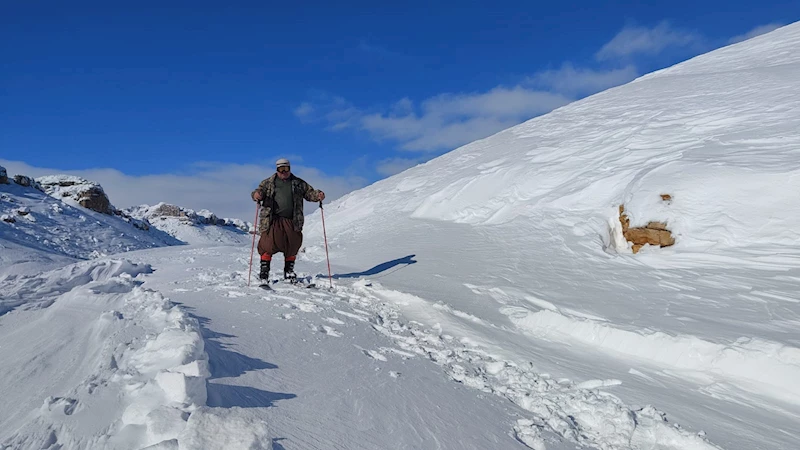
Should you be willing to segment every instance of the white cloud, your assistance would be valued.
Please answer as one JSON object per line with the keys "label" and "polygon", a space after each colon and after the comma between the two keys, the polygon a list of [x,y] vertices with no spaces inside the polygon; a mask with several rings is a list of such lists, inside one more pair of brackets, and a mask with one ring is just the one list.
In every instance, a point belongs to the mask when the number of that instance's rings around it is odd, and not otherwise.
{"label": "white cloud", "polygon": [[[0,165],[8,169],[9,174],[22,174],[35,177],[54,174],[67,174],[79,176],[101,184],[114,205],[121,208],[143,204],[154,204],[162,201],[197,210],[208,209],[219,216],[252,221],[255,213],[255,205],[250,198],[250,194],[260,181],[273,173],[272,160],[264,165],[246,164],[198,163],[185,173],[131,176],[114,169],[105,168],[78,170],[64,170],[34,166],[18,161],[0,160]],[[316,168],[299,165],[295,161],[293,171],[316,188],[325,191],[327,203],[367,184],[365,178],[330,176]],[[307,203],[307,211],[315,209],[313,204]]]}
{"label": "white cloud", "polygon": [[415,166],[421,163],[423,161],[418,158],[391,158],[380,161],[376,167],[379,174],[386,176],[391,176],[399,173],[407,169]]}
{"label": "white cloud", "polygon": [[[310,101],[302,104],[297,110],[303,112],[302,118],[321,123],[330,131],[353,130],[365,132],[376,141],[396,143],[399,150],[433,152],[453,149],[478,139],[484,138],[529,119],[547,113],[580,97],[631,81],[639,75],[635,65],[599,70],[577,68],[570,64],[564,64],[561,68],[533,74],[517,86],[498,86],[484,92],[460,93],[445,93],[417,102],[405,97],[388,106],[382,107],[360,108],[339,97],[320,92],[314,92]],[[628,28],[622,31],[597,54],[603,57],[659,50],[670,45],[686,45],[700,40],[698,35],[671,29],[668,24],[663,23],[652,29]],[[382,161],[377,164],[377,171],[384,175],[395,173],[398,167],[402,167],[400,160]],[[623,41],[632,40],[625,46]]]}
{"label": "white cloud", "polygon": [[294,115],[302,120],[310,116],[314,113],[315,109],[312,104],[308,103],[309,102],[304,102],[294,110]]}
{"label": "white cloud", "polygon": [[392,105],[387,112],[365,112],[336,97],[327,97],[323,103],[315,104],[313,109],[325,112],[318,115],[316,119],[327,123],[329,130],[335,131],[350,128],[368,132],[377,141],[391,140],[399,143],[401,149],[416,151],[434,151],[453,148],[490,135],[528,119],[547,112],[570,102],[570,98],[557,93],[539,91],[521,86],[511,88],[497,87],[485,93],[455,94],[443,94],[427,99],[417,108],[409,98],[404,98]]}
{"label": "white cloud", "polygon": [[380,115],[371,115],[363,118],[362,127],[378,139],[391,139],[402,142],[401,149],[412,151],[430,151],[455,148],[478,139],[484,138],[521,122],[528,117],[499,119],[494,117],[477,117],[445,121],[441,117],[428,115],[420,117],[413,115],[402,117],[388,117]]}
{"label": "white cloud", "polygon": [[744,41],[760,35],[768,33],[777,29],[785,25],[781,23],[772,23],[770,24],[762,25],[755,28],[744,34],[736,36],[732,38],[727,42],[730,44],[732,44]]}
{"label": "white cloud", "polygon": [[404,98],[396,102],[392,107],[392,114],[405,115],[409,114],[413,112],[413,103],[408,97],[404,97]]}
{"label": "white cloud", "polygon": [[629,65],[623,68],[607,70],[597,70],[576,68],[570,64],[564,64],[560,69],[541,72],[529,78],[528,82],[536,86],[540,86],[562,93],[576,95],[592,94],[609,88],[627,83],[638,76],[638,71],[635,66]]}
{"label": "white cloud", "polygon": [[500,119],[525,117],[527,118],[550,111],[569,102],[570,100],[557,93],[537,91],[518,86],[513,88],[497,87],[485,93],[463,94],[443,94],[427,100],[422,104],[422,108],[426,115],[437,117],[484,117]]}
{"label": "white cloud", "polygon": [[700,34],[686,30],[674,29],[665,21],[652,28],[633,26],[628,26],[624,28],[598,51],[595,56],[599,61],[628,57],[638,54],[655,55],[670,47],[686,47],[700,44],[704,40]]}

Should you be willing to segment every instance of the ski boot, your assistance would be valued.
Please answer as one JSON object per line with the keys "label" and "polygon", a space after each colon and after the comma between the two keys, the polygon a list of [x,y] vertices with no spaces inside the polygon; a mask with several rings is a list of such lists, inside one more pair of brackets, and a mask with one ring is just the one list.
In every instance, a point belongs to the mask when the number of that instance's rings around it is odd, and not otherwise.
{"label": "ski boot", "polygon": [[291,260],[286,260],[284,267],[284,279],[292,283],[297,283],[297,276],[294,271],[294,267],[295,261]]}
{"label": "ski boot", "polygon": [[269,277],[270,269],[270,261],[266,260],[262,260],[260,263],[260,268],[259,279],[263,282],[264,282],[268,281]]}

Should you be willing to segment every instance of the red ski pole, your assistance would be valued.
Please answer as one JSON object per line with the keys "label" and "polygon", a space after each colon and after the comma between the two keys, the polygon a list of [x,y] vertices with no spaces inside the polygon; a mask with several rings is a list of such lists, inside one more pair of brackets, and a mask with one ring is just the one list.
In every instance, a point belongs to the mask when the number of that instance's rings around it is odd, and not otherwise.
{"label": "red ski pole", "polygon": [[255,238],[257,233],[258,227],[258,218],[260,210],[260,203],[257,203],[255,219],[253,225],[253,241],[251,249],[250,262],[249,266],[247,286],[249,287],[250,283],[252,268],[253,255],[255,246]]}
{"label": "red ski pole", "polygon": [[319,206],[320,204],[320,209],[322,220],[323,232],[326,252],[327,266],[328,266],[330,286],[333,290],[332,277],[329,255],[328,250],[328,245],[325,227],[324,212],[322,201],[320,199]]}

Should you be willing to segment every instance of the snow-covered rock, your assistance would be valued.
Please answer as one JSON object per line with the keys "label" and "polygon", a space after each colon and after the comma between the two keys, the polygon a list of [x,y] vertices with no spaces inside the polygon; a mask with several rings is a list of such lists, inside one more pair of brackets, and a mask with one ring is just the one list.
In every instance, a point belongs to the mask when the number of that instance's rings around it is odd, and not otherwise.
{"label": "snow-covered rock", "polygon": [[113,213],[114,209],[108,197],[100,185],[80,177],[65,175],[53,175],[36,178],[36,180],[42,187],[47,194],[60,199],[73,202],[82,207],[101,213],[109,215]]}
{"label": "snow-covered rock", "polygon": [[[632,244],[632,249],[633,253],[637,253],[643,246],[648,245],[662,247],[668,247],[674,245],[675,240],[667,224],[660,222],[648,222],[647,225],[640,227],[630,227],[630,220],[625,213],[624,205],[620,205],[619,211],[620,211],[619,221],[622,228],[622,234],[625,239]],[[666,197],[672,198],[667,195]]]}
{"label": "snow-covered rock", "polygon": [[238,219],[219,218],[213,213],[205,209],[195,212],[194,210],[162,202],[155,205],[142,205],[126,209],[122,212],[131,217],[148,223],[152,226],[167,233],[184,242],[195,244],[240,244],[246,241],[251,224]]}
{"label": "snow-covered rock", "polygon": [[113,206],[101,185],[77,176],[63,175],[53,175],[37,178],[36,181],[42,190],[53,197],[68,203],[73,206],[86,208],[99,213],[117,216],[124,221],[141,230],[148,231],[151,225],[146,221],[131,217],[128,213]]}
{"label": "snow-covered rock", "polygon": [[[0,277],[4,273],[16,272],[24,266],[40,271],[50,267],[50,263],[67,261],[71,259],[88,259],[133,250],[171,245],[179,245],[184,243],[159,230],[146,230],[146,226],[132,226],[119,216],[103,214],[84,208],[72,197],[53,197],[31,186],[27,187],[13,183],[0,185],[0,250]],[[143,222],[130,218],[134,225]],[[18,263],[21,267],[12,267]]]}
{"label": "snow-covered rock", "polygon": [[220,218],[210,211],[205,209],[195,212],[194,210],[162,202],[152,206],[146,205],[130,208],[126,210],[132,216],[137,218],[150,220],[174,218],[191,225],[209,225],[231,227],[237,228],[243,231],[249,231],[249,224],[239,219]]}
{"label": "snow-covered rock", "polygon": [[9,184],[9,182],[6,169],[4,167],[0,166],[0,184]]}
{"label": "snow-covered rock", "polygon": [[25,187],[32,187],[41,190],[41,186],[33,179],[27,176],[18,174],[13,177],[14,182],[19,185]]}

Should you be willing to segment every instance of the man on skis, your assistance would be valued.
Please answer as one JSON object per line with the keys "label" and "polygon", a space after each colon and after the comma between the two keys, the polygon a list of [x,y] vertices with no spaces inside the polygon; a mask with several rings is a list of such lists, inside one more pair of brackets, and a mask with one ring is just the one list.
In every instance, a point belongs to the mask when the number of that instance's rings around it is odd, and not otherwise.
{"label": "man on skis", "polygon": [[302,244],[302,230],[304,222],[303,199],[312,202],[321,202],[325,197],[324,193],[311,187],[308,183],[291,173],[290,162],[286,159],[278,159],[276,163],[276,173],[261,182],[251,194],[252,199],[261,204],[259,223],[260,237],[258,244],[258,251],[261,257],[259,279],[268,280],[272,255],[281,252],[285,256],[284,278],[293,281],[297,278],[294,269],[295,260]]}

